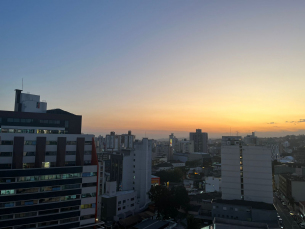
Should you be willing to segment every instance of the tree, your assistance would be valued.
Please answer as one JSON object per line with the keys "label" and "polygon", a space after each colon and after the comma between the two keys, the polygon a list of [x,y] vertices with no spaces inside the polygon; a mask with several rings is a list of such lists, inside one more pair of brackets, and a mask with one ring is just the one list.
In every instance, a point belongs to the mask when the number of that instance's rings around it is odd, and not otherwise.
{"label": "tree", "polygon": [[153,186],[151,189],[148,193],[149,197],[155,204],[158,213],[157,217],[160,218],[166,219],[171,218],[176,218],[177,214],[178,214],[178,210],[180,207],[186,211],[187,212],[189,201],[188,193],[187,193],[186,189],[182,186],[174,187],[170,190],[165,187],[166,186],[159,185],[157,186]]}
{"label": "tree", "polygon": [[187,192],[184,186],[176,186],[178,187],[173,187],[171,190],[172,194],[174,195],[174,199],[178,206],[180,207],[178,208],[182,208],[187,214],[190,200]]}
{"label": "tree", "polygon": [[177,210],[178,206],[179,205],[175,202],[174,197],[170,191],[164,186],[160,185],[156,185],[158,186],[152,186],[151,190],[148,192],[149,198],[154,202],[158,213],[157,218],[161,218],[166,219],[171,218],[175,218],[178,212]]}
{"label": "tree", "polygon": [[181,182],[183,179],[184,173],[181,168],[176,168],[172,170],[166,170],[160,171],[155,174],[156,176],[160,177],[161,183],[166,182]]}
{"label": "tree", "polygon": [[201,227],[200,222],[196,219],[192,216],[194,215],[189,215],[187,218],[187,229],[200,229]]}
{"label": "tree", "polygon": [[197,166],[201,167],[203,163],[202,159],[198,159],[200,160],[186,161],[185,165],[188,167],[192,168],[193,167],[199,167]]}

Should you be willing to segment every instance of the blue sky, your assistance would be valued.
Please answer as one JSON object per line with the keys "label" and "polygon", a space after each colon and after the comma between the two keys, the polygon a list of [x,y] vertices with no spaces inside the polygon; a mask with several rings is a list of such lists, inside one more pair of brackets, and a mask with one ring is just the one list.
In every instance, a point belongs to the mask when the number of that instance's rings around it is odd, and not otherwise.
{"label": "blue sky", "polygon": [[[0,6],[0,110],[13,110],[14,88],[21,88],[21,79],[24,79],[24,91],[39,95],[48,102],[48,108],[61,108],[70,112],[83,115],[83,129],[85,133],[104,134],[112,130],[124,132],[131,128],[140,136],[145,132],[151,133],[151,137],[163,137],[175,131],[184,134],[199,127],[215,136],[226,133],[230,127],[241,133],[247,133],[255,130],[267,136],[271,133],[302,133],[304,127],[280,125],[287,120],[296,120],[304,118],[303,100],[304,71],[305,1],[133,1],[9,1],[1,0]],[[280,123],[277,129],[266,124],[271,122]],[[237,107],[227,104],[241,104]]]}

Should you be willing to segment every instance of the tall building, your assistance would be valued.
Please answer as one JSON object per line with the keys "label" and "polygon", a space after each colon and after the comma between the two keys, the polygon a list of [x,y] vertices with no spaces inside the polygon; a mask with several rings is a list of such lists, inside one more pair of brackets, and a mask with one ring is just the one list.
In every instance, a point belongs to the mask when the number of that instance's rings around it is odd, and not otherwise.
{"label": "tall building", "polygon": [[167,159],[168,161],[173,160],[173,153],[178,152],[180,151],[180,147],[178,138],[175,137],[173,133],[170,135],[169,136],[169,148],[168,155]]}
{"label": "tall building", "polygon": [[193,141],[189,141],[185,139],[181,141],[180,142],[180,152],[185,154],[186,153],[194,153],[194,143]]}
{"label": "tall building", "polygon": [[193,141],[194,141],[194,152],[201,152],[208,153],[208,133],[202,132],[202,130],[200,129],[196,129],[196,132],[191,132],[190,135],[190,140]]}
{"label": "tall building", "polygon": [[232,200],[234,199],[269,203],[272,204],[273,202],[272,175],[271,154],[271,149],[264,146],[244,145],[240,136],[223,136],[222,139],[221,153],[222,181],[222,199]]}
{"label": "tall building", "polygon": [[[151,160],[153,140],[149,140],[143,137],[142,141],[136,140],[128,143],[133,148],[123,149],[117,152],[109,151],[103,153],[104,174],[110,174],[108,181],[103,179],[105,191],[101,197],[102,208],[101,211],[101,219],[107,221],[117,221],[130,215],[145,209],[150,201],[150,200],[147,194],[149,192],[151,185]],[[132,139],[131,131],[128,136]],[[111,208],[107,208],[104,206],[112,206]],[[126,137],[124,134],[120,138]]]}
{"label": "tall building", "polygon": [[0,228],[23,228],[74,228],[95,223],[98,217],[96,213],[97,207],[98,177],[98,164],[93,135],[87,135],[81,134],[81,116],[74,115],[59,109],[46,111],[47,104],[40,104],[39,96],[22,93],[21,90],[16,90],[15,111],[0,111],[0,220]]}

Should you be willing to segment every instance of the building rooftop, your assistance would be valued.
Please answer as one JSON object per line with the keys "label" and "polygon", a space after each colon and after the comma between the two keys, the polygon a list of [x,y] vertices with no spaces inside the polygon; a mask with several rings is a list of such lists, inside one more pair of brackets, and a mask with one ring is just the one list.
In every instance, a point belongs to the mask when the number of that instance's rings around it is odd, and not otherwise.
{"label": "building rooftop", "polygon": [[249,207],[256,209],[271,210],[275,210],[274,206],[271,204],[266,203],[262,202],[249,201],[243,200],[231,200],[219,199],[215,199],[214,201],[213,199],[213,203],[218,203],[222,204],[233,205]]}
{"label": "building rooftop", "polygon": [[168,163],[162,163],[160,164],[154,166],[156,167],[172,167],[172,164]]}
{"label": "building rooftop", "polygon": [[301,176],[290,174],[280,174],[280,176],[282,176],[286,179],[293,181],[298,181],[305,182],[305,176]]}
{"label": "building rooftop", "polygon": [[58,108],[54,109],[51,109],[46,111],[46,113],[54,114],[58,114],[71,115],[75,115],[75,114],[68,112]]}
{"label": "building rooftop", "polygon": [[134,226],[133,228],[138,229],[159,229],[164,228],[169,225],[169,222],[165,221],[162,221],[149,219],[144,221],[143,221],[140,223]]}
{"label": "building rooftop", "polygon": [[252,222],[235,220],[229,219],[218,218],[214,218],[214,221],[215,229],[217,224],[217,229],[226,228],[236,228],[245,229],[250,228],[263,229],[267,229],[269,228],[267,224],[263,223]]}
{"label": "building rooftop", "polygon": [[185,163],[179,160],[171,160],[168,162],[173,163]]}

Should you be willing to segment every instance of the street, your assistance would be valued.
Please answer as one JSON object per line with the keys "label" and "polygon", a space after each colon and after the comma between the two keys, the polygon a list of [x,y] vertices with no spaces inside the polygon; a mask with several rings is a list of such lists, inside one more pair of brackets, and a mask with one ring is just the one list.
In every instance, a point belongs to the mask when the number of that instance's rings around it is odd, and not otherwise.
{"label": "street", "polygon": [[289,210],[281,204],[281,201],[276,197],[274,197],[274,205],[278,213],[282,219],[283,221],[283,225],[285,229],[299,229],[300,227],[298,225],[289,214]]}

